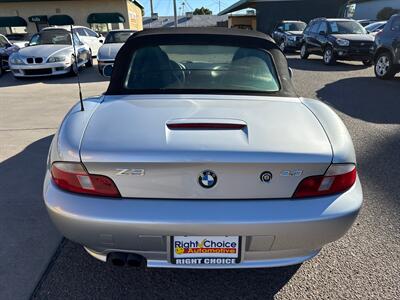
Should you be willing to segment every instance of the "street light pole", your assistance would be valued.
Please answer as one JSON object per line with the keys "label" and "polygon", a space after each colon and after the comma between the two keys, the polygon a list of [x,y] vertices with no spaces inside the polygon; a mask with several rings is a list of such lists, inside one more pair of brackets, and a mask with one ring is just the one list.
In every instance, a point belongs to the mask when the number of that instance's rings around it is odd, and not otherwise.
{"label": "street light pole", "polygon": [[151,18],[152,18],[154,13],[153,6],[153,0],[150,0],[150,4],[151,14]]}
{"label": "street light pole", "polygon": [[177,27],[178,27],[177,16],[177,11],[176,0],[173,0],[174,12],[174,26]]}

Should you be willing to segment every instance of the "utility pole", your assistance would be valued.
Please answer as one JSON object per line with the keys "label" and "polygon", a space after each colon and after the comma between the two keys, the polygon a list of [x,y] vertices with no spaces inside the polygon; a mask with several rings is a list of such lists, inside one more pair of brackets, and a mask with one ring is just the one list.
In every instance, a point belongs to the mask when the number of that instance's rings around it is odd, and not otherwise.
{"label": "utility pole", "polygon": [[176,0],[173,0],[174,12],[174,26],[177,27],[178,27],[177,15],[177,11]]}
{"label": "utility pole", "polygon": [[221,11],[221,1],[220,0],[218,1],[219,9],[219,14]]}
{"label": "utility pole", "polygon": [[150,0],[150,4],[151,14],[151,19],[153,16],[154,11],[153,8],[153,0]]}

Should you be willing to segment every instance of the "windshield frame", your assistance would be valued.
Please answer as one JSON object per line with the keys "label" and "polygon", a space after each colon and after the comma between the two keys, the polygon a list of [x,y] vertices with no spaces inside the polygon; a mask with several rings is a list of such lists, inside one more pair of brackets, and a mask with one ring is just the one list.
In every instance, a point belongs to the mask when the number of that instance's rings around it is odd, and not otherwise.
{"label": "windshield frame", "polygon": [[[53,29],[49,30],[44,30],[40,32],[33,35],[29,41],[28,47],[29,46],[50,45],[59,45],[72,46],[74,42],[74,39],[77,39],[81,44],[81,42],[74,32],[73,36],[74,34],[74,38],[72,35],[69,31],[65,30]],[[48,43],[42,43],[32,44],[33,39],[38,36],[40,38],[43,33],[49,33],[51,32],[54,34],[65,34],[69,35],[70,41],[72,43],[68,44],[64,44]]]}
{"label": "windshield frame", "polygon": [[[277,89],[269,91],[267,90],[256,90],[234,89],[210,89],[205,87],[196,89],[197,88],[162,88],[150,89],[152,88],[141,89],[129,88],[128,83],[132,70],[132,66],[134,62],[135,56],[137,52],[140,48],[134,51],[130,59],[128,71],[124,79],[123,85],[126,90],[135,92],[139,92],[141,94],[156,93],[177,94],[175,93],[184,94],[200,94],[210,90],[217,94],[261,94],[274,94],[278,92],[282,89],[282,86],[275,63],[272,56],[267,50],[259,48],[253,48],[238,46],[236,46],[237,50],[242,49],[251,49],[263,52],[269,60],[270,66],[265,62],[277,86]],[[195,43],[182,45],[179,44],[175,45],[167,45],[163,44],[158,45],[159,47],[168,46],[204,46],[211,47],[209,46],[230,47],[227,45],[200,45]],[[212,72],[212,70],[204,70],[208,71]],[[192,70],[193,71],[199,71],[197,70]],[[188,69],[189,72],[192,71]],[[145,48],[147,47],[140,47]]]}

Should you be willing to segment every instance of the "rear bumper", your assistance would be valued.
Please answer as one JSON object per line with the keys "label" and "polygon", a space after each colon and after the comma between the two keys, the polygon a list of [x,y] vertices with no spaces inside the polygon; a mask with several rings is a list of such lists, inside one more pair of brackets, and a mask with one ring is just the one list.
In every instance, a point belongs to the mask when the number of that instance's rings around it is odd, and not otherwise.
{"label": "rear bumper", "polygon": [[44,189],[45,204],[54,223],[64,236],[87,247],[88,252],[99,259],[104,261],[108,253],[117,251],[138,253],[146,257],[148,267],[175,267],[206,268],[192,265],[179,266],[170,263],[170,236],[179,235],[237,235],[242,237],[241,263],[237,265],[206,266],[214,268],[237,268],[272,267],[296,264],[315,256],[324,245],[338,239],[346,233],[354,221],[362,205],[362,194],[361,185],[359,181],[348,191],[340,195],[302,200],[281,199],[275,200],[168,200],[146,199],[111,199],[83,196],[62,191],[53,184],[47,173]]}

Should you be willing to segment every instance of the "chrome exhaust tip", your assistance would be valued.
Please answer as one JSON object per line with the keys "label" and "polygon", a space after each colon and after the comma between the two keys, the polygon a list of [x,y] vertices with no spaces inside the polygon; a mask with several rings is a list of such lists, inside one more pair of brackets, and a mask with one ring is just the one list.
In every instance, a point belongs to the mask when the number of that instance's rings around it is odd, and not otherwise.
{"label": "chrome exhaust tip", "polygon": [[129,253],[131,254],[128,254],[126,261],[128,265],[128,266],[135,267],[139,267],[143,266],[145,262],[145,258],[142,256],[138,254],[133,253]]}
{"label": "chrome exhaust tip", "polygon": [[107,262],[108,262],[115,266],[121,267],[125,265],[127,261],[127,256],[129,256],[125,253],[117,252],[112,252],[107,255]]}

